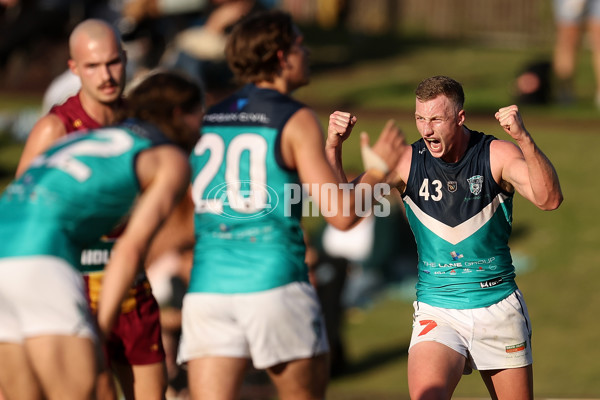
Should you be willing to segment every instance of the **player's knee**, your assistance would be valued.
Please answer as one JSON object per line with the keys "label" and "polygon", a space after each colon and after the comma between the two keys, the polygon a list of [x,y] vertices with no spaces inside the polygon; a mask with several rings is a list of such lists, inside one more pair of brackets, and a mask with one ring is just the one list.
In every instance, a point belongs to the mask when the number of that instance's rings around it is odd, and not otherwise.
{"label": "player's knee", "polygon": [[446,400],[451,398],[451,393],[449,393],[447,388],[442,386],[427,386],[409,390],[410,394],[410,398],[413,400]]}

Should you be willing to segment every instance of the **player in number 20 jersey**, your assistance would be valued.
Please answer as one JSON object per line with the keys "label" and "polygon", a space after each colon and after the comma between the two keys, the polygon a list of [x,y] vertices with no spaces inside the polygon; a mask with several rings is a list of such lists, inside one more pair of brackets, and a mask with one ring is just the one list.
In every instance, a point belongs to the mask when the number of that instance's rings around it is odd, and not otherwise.
{"label": "player in number 20 jersey", "polygon": [[298,174],[282,165],[279,147],[281,130],[291,115],[304,105],[273,90],[260,89],[253,85],[248,85],[234,97],[215,107],[205,116],[202,138],[190,157],[194,173],[193,192],[196,208],[196,248],[189,292],[244,293],[261,291],[300,281],[307,282],[307,271],[304,261],[305,248],[301,229],[299,203],[292,207],[286,203],[286,184],[299,183]]}

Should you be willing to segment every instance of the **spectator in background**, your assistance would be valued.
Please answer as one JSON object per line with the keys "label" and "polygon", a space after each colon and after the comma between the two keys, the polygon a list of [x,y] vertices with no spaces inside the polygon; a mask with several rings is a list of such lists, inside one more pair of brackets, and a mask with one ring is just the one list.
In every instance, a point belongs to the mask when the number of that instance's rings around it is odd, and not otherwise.
{"label": "spectator in background", "polygon": [[557,101],[562,104],[571,104],[575,101],[574,82],[577,55],[583,33],[587,31],[592,53],[596,87],[595,96],[595,104],[600,109],[600,0],[554,0],[554,10],[557,29],[553,61],[553,68],[556,79]]}
{"label": "spectator in background", "polygon": [[5,8],[0,25],[0,71],[4,68],[13,52],[18,50],[30,53],[41,38],[46,39],[62,39],[67,38],[71,14],[72,0],[0,0],[0,8]]}

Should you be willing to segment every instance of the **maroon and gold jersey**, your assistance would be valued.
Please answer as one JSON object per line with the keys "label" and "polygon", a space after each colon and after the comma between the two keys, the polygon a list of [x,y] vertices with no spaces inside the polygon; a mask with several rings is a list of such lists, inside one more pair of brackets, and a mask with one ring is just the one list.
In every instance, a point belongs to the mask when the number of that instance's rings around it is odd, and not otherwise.
{"label": "maroon and gold jersey", "polygon": [[102,125],[89,116],[83,108],[78,94],[68,98],[63,104],[53,106],[48,113],[53,114],[60,118],[64,125],[68,134],[80,130],[88,130],[102,127]]}

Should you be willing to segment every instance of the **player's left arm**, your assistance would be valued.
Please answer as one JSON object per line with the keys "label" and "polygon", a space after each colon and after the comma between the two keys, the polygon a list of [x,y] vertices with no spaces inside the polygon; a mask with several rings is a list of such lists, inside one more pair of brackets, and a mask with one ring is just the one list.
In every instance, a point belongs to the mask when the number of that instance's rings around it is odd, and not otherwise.
{"label": "player's left arm", "polygon": [[154,236],[162,224],[185,193],[189,185],[190,173],[187,156],[180,150],[172,146],[161,146],[141,153],[138,157],[136,165],[137,174],[143,191],[134,207],[125,230],[116,243],[109,262],[106,267],[98,310],[98,324],[103,335],[108,334],[116,318],[120,304],[127,290],[132,284],[137,271],[143,263],[145,255]]}
{"label": "player's left arm", "polygon": [[495,115],[501,126],[515,141],[517,145],[511,142],[500,140],[493,141],[490,150],[490,159],[492,170],[496,179],[504,189],[510,191],[514,188],[520,194],[542,210],[554,210],[561,204],[563,197],[557,173],[551,162],[536,144],[524,125],[517,106],[512,105],[500,109]]}

